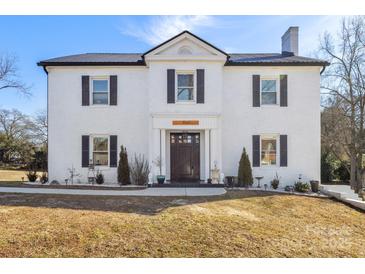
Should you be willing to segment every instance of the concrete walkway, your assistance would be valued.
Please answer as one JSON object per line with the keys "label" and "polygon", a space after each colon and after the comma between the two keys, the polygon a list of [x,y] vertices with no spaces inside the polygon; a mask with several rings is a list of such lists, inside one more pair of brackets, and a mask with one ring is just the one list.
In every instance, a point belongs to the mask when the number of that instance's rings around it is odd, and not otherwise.
{"label": "concrete walkway", "polygon": [[350,204],[355,207],[365,210],[365,201],[359,198],[359,196],[351,189],[349,185],[321,185],[321,192],[325,194],[335,198],[345,203]]}
{"label": "concrete walkway", "polygon": [[36,194],[42,194],[65,195],[79,195],[102,196],[211,196],[222,195],[226,193],[226,190],[223,188],[150,188],[139,190],[100,190],[78,189],[63,189],[41,188],[10,187],[0,187],[0,193],[13,193]]}

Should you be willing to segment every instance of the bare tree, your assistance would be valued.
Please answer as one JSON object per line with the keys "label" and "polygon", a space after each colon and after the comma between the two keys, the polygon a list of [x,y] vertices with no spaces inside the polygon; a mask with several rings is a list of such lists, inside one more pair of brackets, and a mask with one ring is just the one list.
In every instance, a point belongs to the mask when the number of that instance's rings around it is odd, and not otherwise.
{"label": "bare tree", "polygon": [[0,110],[0,134],[1,136],[0,149],[2,152],[2,157],[4,162],[9,163],[15,159],[21,159],[24,161],[29,161],[33,144],[31,141],[32,137],[33,124],[28,117],[17,110]]}
{"label": "bare tree", "polygon": [[48,126],[47,117],[47,111],[45,110],[41,110],[36,113],[33,119],[33,127],[34,137],[36,141],[36,143],[44,145],[48,144],[47,143]]}
{"label": "bare tree", "polygon": [[4,90],[11,89],[15,90],[21,93],[26,95],[30,95],[30,87],[28,86],[20,80],[18,74],[18,70],[16,66],[16,58],[8,55],[3,54],[5,55],[0,56],[0,92]]}
{"label": "bare tree", "polygon": [[330,108],[330,116],[332,116],[332,123],[330,126],[333,130],[326,131],[328,135],[323,137],[328,139],[332,139],[332,143],[329,147],[335,152],[336,142],[347,155],[350,160],[350,175],[351,186],[357,193],[362,186],[362,176],[363,172],[361,164],[361,159],[364,152],[364,135],[365,93],[365,17],[358,16],[347,19],[343,19],[340,30],[335,40],[328,32],[322,37],[320,50],[324,58],[332,63],[323,75],[322,84],[323,94],[330,100],[326,100],[325,107]]}

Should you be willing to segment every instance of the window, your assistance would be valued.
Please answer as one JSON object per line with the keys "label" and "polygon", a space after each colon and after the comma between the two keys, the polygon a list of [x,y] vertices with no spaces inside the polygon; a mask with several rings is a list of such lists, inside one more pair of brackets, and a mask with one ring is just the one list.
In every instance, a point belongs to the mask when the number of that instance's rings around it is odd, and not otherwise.
{"label": "window", "polygon": [[92,138],[92,156],[93,164],[96,166],[108,166],[108,162],[109,157],[108,152],[108,148],[109,138],[105,136],[96,136]]}
{"label": "window", "polygon": [[277,85],[278,81],[275,79],[264,79],[262,80],[261,81],[261,104],[264,105],[273,105],[277,104]]}
{"label": "window", "polygon": [[109,100],[109,83],[108,79],[95,78],[97,79],[92,79],[92,103],[95,105],[107,105]]}
{"label": "window", "polygon": [[177,101],[194,101],[194,74],[192,73],[178,73],[177,76]]}
{"label": "window", "polygon": [[267,166],[276,165],[277,161],[277,138],[273,136],[274,137],[261,137],[261,165],[263,166]]}

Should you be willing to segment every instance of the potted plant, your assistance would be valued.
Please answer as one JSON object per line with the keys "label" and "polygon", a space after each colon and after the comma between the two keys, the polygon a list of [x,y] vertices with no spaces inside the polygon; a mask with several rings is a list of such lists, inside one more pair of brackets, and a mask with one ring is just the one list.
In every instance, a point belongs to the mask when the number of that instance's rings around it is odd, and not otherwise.
{"label": "potted plant", "polygon": [[104,183],[104,176],[100,170],[97,170],[97,172],[95,178],[96,183],[100,185]]}
{"label": "potted plant", "polygon": [[212,179],[210,178],[208,178],[207,181],[208,184],[212,184]]}
{"label": "potted plant", "polygon": [[158,184],[163,184],[165,180],[165,175],[160,174],[162,173],[161,166],[162,168],[162,161],[160,157],[157,157],[153,162],[159,170],[159,175],[156,176],[156,178],[158,182]]}
{"label": "potted plant", "polygon": [[273,189],[277,189],[279,185],[280,181],[280,179],[277,172],[276,173],[276,174],[272,181],[271,182],[271,186]]}
{"label": "potted plant", "polygon": [[311,187],[311,191],[315,193],[319,192],[319,181],[313,180],[311,180],[310,183]]}

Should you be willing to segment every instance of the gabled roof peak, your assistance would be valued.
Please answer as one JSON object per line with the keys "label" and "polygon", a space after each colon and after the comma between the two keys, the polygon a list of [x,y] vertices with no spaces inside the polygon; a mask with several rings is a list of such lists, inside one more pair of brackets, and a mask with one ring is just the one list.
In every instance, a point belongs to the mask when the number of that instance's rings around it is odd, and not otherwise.
{"label": "gabled roof peak", "polygon": [[213,45],[196,35],[187,30],[185,30],[167,40],[154,47],[143,54],[142,53],[142,58],[144,58],[148,53],[152,52],[157,49],[161,47],[179,37],[185,34],[187,34],[191,36],[212,48],[227,56],[228,59],[229,55],[227,53]]}

